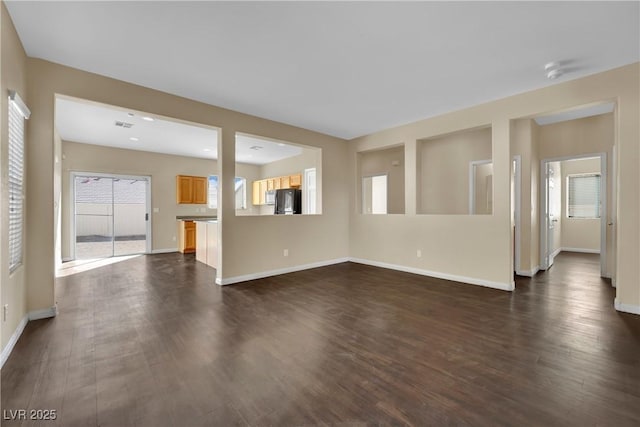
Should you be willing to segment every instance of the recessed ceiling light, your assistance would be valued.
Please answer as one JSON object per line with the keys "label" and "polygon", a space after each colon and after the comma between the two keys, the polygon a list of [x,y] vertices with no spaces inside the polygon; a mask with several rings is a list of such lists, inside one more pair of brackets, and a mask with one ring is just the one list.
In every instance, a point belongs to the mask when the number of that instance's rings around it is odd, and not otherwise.
{"label": "recessed ceiling light", "polygon": [[203,150],[203,151],[208,152],[212,151],[210,150],[212,149],[206,148],[204,149]]}
{"label": "recessed ceiling light", "polygon": [[139,138],[137,137],[130,137],[129,139],[132,141],[139,141]]}
{"label": "recessed ceiling light", "polygon": [[285,144],[283,143],[278,143],[278,146],[285,146]]}
{"label": "recessed ceiling light", "polygon": [[259,150],[264,148],[261,146],[256,145],[254,146],[248,147],[252,150]]}
{"label": "recessed ceiling light", "polygon": [[143,120],[151,122],[155,121],[155,119],[151,117],[146,116],[142,118]]}
{"label": "recessed ceiling light", "polygon": [[134,113],[130,112],[126,114],[128,115],[126,116],[130,117],[134,117]]}

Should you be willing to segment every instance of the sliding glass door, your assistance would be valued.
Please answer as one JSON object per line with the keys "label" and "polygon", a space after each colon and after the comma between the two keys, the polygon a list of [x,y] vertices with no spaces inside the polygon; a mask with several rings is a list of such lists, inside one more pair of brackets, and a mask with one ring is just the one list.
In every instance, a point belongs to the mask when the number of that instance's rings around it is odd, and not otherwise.
{"label": "sliding glass door", "polygon": [[141,176],[124,176],[72,173],[74,191],[74,247],[75,259],[90,259],[144,253],[150,251],[149,203],[150,205],[149,178]]}

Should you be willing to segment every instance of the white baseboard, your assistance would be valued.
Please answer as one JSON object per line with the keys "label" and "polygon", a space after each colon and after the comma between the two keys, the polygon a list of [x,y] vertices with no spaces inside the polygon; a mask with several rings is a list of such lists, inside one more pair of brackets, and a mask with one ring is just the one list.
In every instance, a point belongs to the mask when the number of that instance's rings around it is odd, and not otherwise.
{"label": "white baseboard", "polygon": [[588,253],[596,254],[600,254],[600,250],[598,249],[593,249],[577,248],[567,247],[563,247],[562,246],[561,251],[569,252]]}
{"label": "white baseboard", "polygon": [[0,356],[0,369],[9,357],[12,351],[25,328],[29,320],[28,315],[25,315],[19,323],[16,329],[10,338],[7,344],[3,350]]}
{"label": "white baseboard", "polygon": [[155,249],[151,251],[151,254],[158,254],[169,253],[178,252],[178,248],[167,248],[163,249]]}
{"label": "white baseboard", "polygon": [[23,332],[28,322],[32,320],[37,320],[57,316],[57,306],[54,306],[46,309],[32,311],[28,313],[22,318],[7,344],[0,354],[0,367],[1,369],[7,360]]}
{"label": "white baseboard", "polygon": [[533,269],[529,270],[516,270],[516,274],[520,276],[532,277],[536,275],[540,270],[539,266],[535,266]]}
{"label": "white baseboard", "polygon": [[634,314],[639,315],[640,315],[640,305],[635,305],[620,303],[616,297],[614,301],[614,306],[617,311]]}
{"label": "white baseboard", "polygon": [[505,283],[491,281],[463,276],[455,275],[416,268],[382,262],[356,258],[351,258],[350,261],[357,263],[406,272],[426,276],[459,282],[508,291],[513,291],[515,288],[515,282]]}
{"label": "white baseboard", "polygon": [[259,272],[246,275],[227,278],[216,278],[216,284],[221,285],[226,285],[273,276],[320,267],[336,264],[347,262],[351,259],[346,257],[345,258],[341,258],[294,266],[280,269]]}
{"label": "white baseboard", "polygon": [[53,306],[48,308],[39,310],[32,311],[28,313],[28,318],[30,321],[34,320],[38,320],[57,316],[58,313],[57,306]]}
{"label": "white baseboard", "polygon": [[552,258],[556,257],[563,249],[563,248],[559,247],[561,248],[559,248],[553,252],[550,256]]}

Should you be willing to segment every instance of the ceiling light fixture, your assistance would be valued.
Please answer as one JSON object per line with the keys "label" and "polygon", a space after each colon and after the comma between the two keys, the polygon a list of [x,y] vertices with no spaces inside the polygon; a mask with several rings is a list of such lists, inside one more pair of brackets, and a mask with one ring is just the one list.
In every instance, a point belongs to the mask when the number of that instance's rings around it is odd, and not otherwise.
{"label": "ceiling light fixture", "polygon": [[130,117],[134,117],[134,113],[130,112],[126,114],[128,115],[126,116]]}
{"label": "ceiling light fixture", "polygon": [[139,138],[137,137],[130,137],[129,139],[132,141],[139,141]]}
{"label": "ceiling light fixture", "polygon": [[212,151],[210,150],[212,149],[206,148],[204,149],[203,150],[203,151],[208,152]]}
{"label": "ceiling light fixture", "polygon": [[559,62],[550,62],[545,65],[545,67],[546,77],[551,80],[555,80],[556,79],[564,74],[564,71],[560,68],[561,66]]}
{"label": "ceiling light fixture", "polygon": [[146,121],[151,122],[155,121],[155,119],[151,117],[146,116],[142,118],[142,119]]}
{"label": "ceiling light fixture", "polygon": [[283,143],[278,143],[278,146],[282,146],[281,147],[286,145]]}
{"label": "ceiling light fixture", "polygon": [[260,150],[264,148],[261,146],[256,145],[254,146],[248,147],[252,150]]}

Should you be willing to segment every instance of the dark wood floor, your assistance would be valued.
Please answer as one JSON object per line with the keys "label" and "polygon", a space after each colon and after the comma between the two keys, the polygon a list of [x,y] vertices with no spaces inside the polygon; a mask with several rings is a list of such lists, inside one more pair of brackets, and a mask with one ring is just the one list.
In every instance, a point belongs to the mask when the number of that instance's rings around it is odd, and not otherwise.
{"label": "dark wood floor", "polygon": [[[76,426],[317,426],[449,425],[454,426],[640,426],[640,317],[616,312],[613,307],[614,289],[598,276],[598,256],[562,253],[551,270],[532,279],[518,278],[516,291],[511,293],[348,263],[224,287],[213,285],[213,270],[180,253],[141,257],[60,279],[57,288],[60,316],[30,323],[2,371],[2,409],[56,409],[58,420],[43,425]],[[32,425],[4,420],[3,425]]]}

